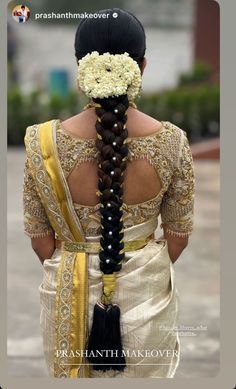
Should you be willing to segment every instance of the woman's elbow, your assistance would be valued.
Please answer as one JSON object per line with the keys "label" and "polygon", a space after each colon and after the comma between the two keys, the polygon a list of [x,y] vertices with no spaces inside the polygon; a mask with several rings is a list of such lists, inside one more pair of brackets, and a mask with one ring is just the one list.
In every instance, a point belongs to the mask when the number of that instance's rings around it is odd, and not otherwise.
{"label": "woman's elbow", "polygon": [[188,244],[188,237],[173,237],[173,236],[167,238],[168,248],[169,254],[172,261],[173,262],[175,262],[179,257]]}
{"label": "woman's elbow", "polygon": [[49,258],[52,254],[55,248],[55,238],[51,235],[49,235],[42,238],[32,238],[31,241],[31,246],[34,251],[39,258],[42,259]]}
{"label": "woman's elbow", "polygon": [[189,242],[189,237],[188,235],[184,236],[179,236],[171,234],[166,234],[165,237],[172,245],[183,249],[187,247]]}
{"label": "woman's elbow", "polygon": [[32,238],[31,241],[31,246],[34,251],[36,251],[40,249],[41,243],[37,242],[39,241],[34,238]]}
{"label": "woman's elbow", "polygon": [[35,239],[31,239],[31,246],[36,255],[41,259],[42,257],[42,242],[39,242],[39,241]]}
{"label": "woman's elbow", "polygon": [[189,241],[188,237],[181,237],[180,239],[176,239],[175,242],[176,247],[178,247],[180,252],[181,252],[186,249],[186,248],[188,245]]}
{"label": "woman's elbow", "polygon": [[180,244],[183,248],[184,249],[188,246],[189,240],[189,238],[188,237],[184,237],[180,243]]}

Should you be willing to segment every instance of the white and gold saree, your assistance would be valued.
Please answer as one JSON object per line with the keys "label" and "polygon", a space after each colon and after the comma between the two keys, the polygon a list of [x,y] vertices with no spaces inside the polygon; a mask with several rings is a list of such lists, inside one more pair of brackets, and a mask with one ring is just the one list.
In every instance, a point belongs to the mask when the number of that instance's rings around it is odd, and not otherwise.
{"label": "white and gold saree", "polygon": [[117,286],[113,301],[119,304],[121,311],[121,331],[123,347],[126,353],[127,366],[123,372],[110,370],[105,372],[93,370],[91,365],[86,361],[86,344],[92,323],[92,316],[94,304],[101,295],[102,284],[98,253],[99,245],[99,227],[98,207],[85,207],[73,203],[66,179],[75,164],[81,162],[81,157],[88,161],[97,155],[93,140],[74,139],[64,132],[59,120],[53,120],[42,124],[28,127],[25,138],[27,157],[25,165],[24,190],[24,213],[25,233],[31,237],[43,236],[51,233],[55,235],[57,246],[51,258],[46,259],[43,264],[44,274],[42,282],[39,287],[41,308],[40,322],[42,333],[45,358],[49,374],[53,377],[77,378],[82,377],[173,377],[179,362],[180,352],[179,336],[176,327],[178,323],[178,294],[175,283],[173,266],[168,253],[167,243],[166,239],[154,239],[153,235],[157,226],[158,216],[161,212],[162,223],[168,224],[169,233],[180,235],[188,235],[192,232],[193,216],[194,180],[192,157],[185,132],[169,122],[164,122],[163,130],[154,136],[134,138],[129,142],[130,158],[147,157],[151,164],[157,169],[163,185],[161,191],[156,198],[134,206],[124,205],[124,238],[126,255],[121,271],[117,273]]}

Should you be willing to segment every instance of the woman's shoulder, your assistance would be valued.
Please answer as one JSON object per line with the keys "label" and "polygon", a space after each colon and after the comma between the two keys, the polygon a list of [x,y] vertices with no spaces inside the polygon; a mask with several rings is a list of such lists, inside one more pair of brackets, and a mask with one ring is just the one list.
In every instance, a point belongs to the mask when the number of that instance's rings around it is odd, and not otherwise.
{"label": "woman's shoulder", "polygon": [[167,128],[173,137],[180,139],[184,139],[182,138],[187,137],[187,131],[178,125],[174,123],[171,121],[166,120],[164,121],[163,122],[164,126]]}
{"label": "woman's shoulder", "polygon": [[42,132],[43,130],[44,134],[50,134],[50,131],[57,127],[59,120],[60,119],[51,119],[46,121],[34,123],[29,125],[25,128],[24,139],[24,143],[27,153],[32,151],[32,148],[38,149],[37,148],[41,141],[40,140]]}
{"label": "woman's shoulder", "polygon": [[144,136],[157,131],[162,128],[162,122],[153,117],[152,117],[141,111],[137,109],[130,108],[128,109],[127,122],[127,127],[129,132],[129,136],[134,137]]}
{"label": "woman's shoulder", "polygon": [[[136,112],[133,111],[132,118],[134,121],[136,128],[136,133],[138,130],[139,134],[136,135],[141,136],[146,134],[153,133],[159,135],[159,132],[162,137],[173,140],[174,138],[179,139],[183,137],[183,136],[187,136],[187,132],[176,124],[171,121],[161,118],[159,120],[139,110],[135,110]],[[137,128],[137,122],[140,123]]]}
{"label": "woman's shoulder", "polygon": [[31,136],[30,135],[30,134],[32,135],[39,130],[40,126],[42,128],[48,129],[46,128],[51,128],[61,119],[57,119],[53,118],[43,122],[39,122],[28,125],[25,129],[25,137]]}
{"label": "woman's shoulder", "polygon": [[[152,150],[156,150],[157,155],[160,155],[170,161],[171,165],[174,167],[178,165],[179,161],[184,145],[188,144],[187,131],[171,121],[167,120],[161,120],[157,123],[161,123],[161,127],[155,131],[154,131],[148,136],[143,138],[148,141],[146,142],[147,146],[152,148]],[[150,125],[156,122],[150,119],[155,119],[150,116],[146,115],[147,116],[146,120],[149,121]]]}

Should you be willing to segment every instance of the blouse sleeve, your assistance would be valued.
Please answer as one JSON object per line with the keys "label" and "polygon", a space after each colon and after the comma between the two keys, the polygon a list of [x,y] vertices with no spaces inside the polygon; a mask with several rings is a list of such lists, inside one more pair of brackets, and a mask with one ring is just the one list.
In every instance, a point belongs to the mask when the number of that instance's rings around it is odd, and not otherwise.
{"label": "blouse sleeve", "polygon": [[40,200],[32,174],[31,174],[28,157],[26,157],[24,169],[23,192],[23,206],[24,226],[24,230],[25,234],[32,238],[43,237],[49,234],[54,234],[54,231],[51,226],[44,208]]}
{"label": "blouse sleeve", "polygon": [[180,147],[180,151],[177,165],[174,169],[172,179],[168,188],[164,194],[161,206],[161,228],[165,225],[166,233],[173,235],[182,237],[189,236],[193,230],[194,207],[195,185],[195,176],[193,164],[193,159],[189,143],[186,132],[183,131],[182,145]]}

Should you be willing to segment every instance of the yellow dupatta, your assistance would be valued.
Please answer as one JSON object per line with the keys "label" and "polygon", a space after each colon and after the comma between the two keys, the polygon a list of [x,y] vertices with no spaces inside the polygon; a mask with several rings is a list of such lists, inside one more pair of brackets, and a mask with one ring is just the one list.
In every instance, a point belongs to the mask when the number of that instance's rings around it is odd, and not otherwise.
{"label": "yellow dupatta", "polygon": [[[57,276],[55,345],[54,366],[54,377],[61,377],[76,378],[79,374],[84,377],[89,377],[90,366],[83,364],[84,359],[80,352],[85,349],[86,339],[87,341],[88,299],[87,270],[86,252],[72,252],[64,250],[62,254]],[[59,239],[69,242],[78,241],[85,241],[84,234],[73,206],[68,186],[65,178],[58,158],[56,146],[56,121],[51,120],[42,124],[26,128],[25,143],[27,154],[29,158],[30,165],[39,195],[47,213],[49,220]]]}

